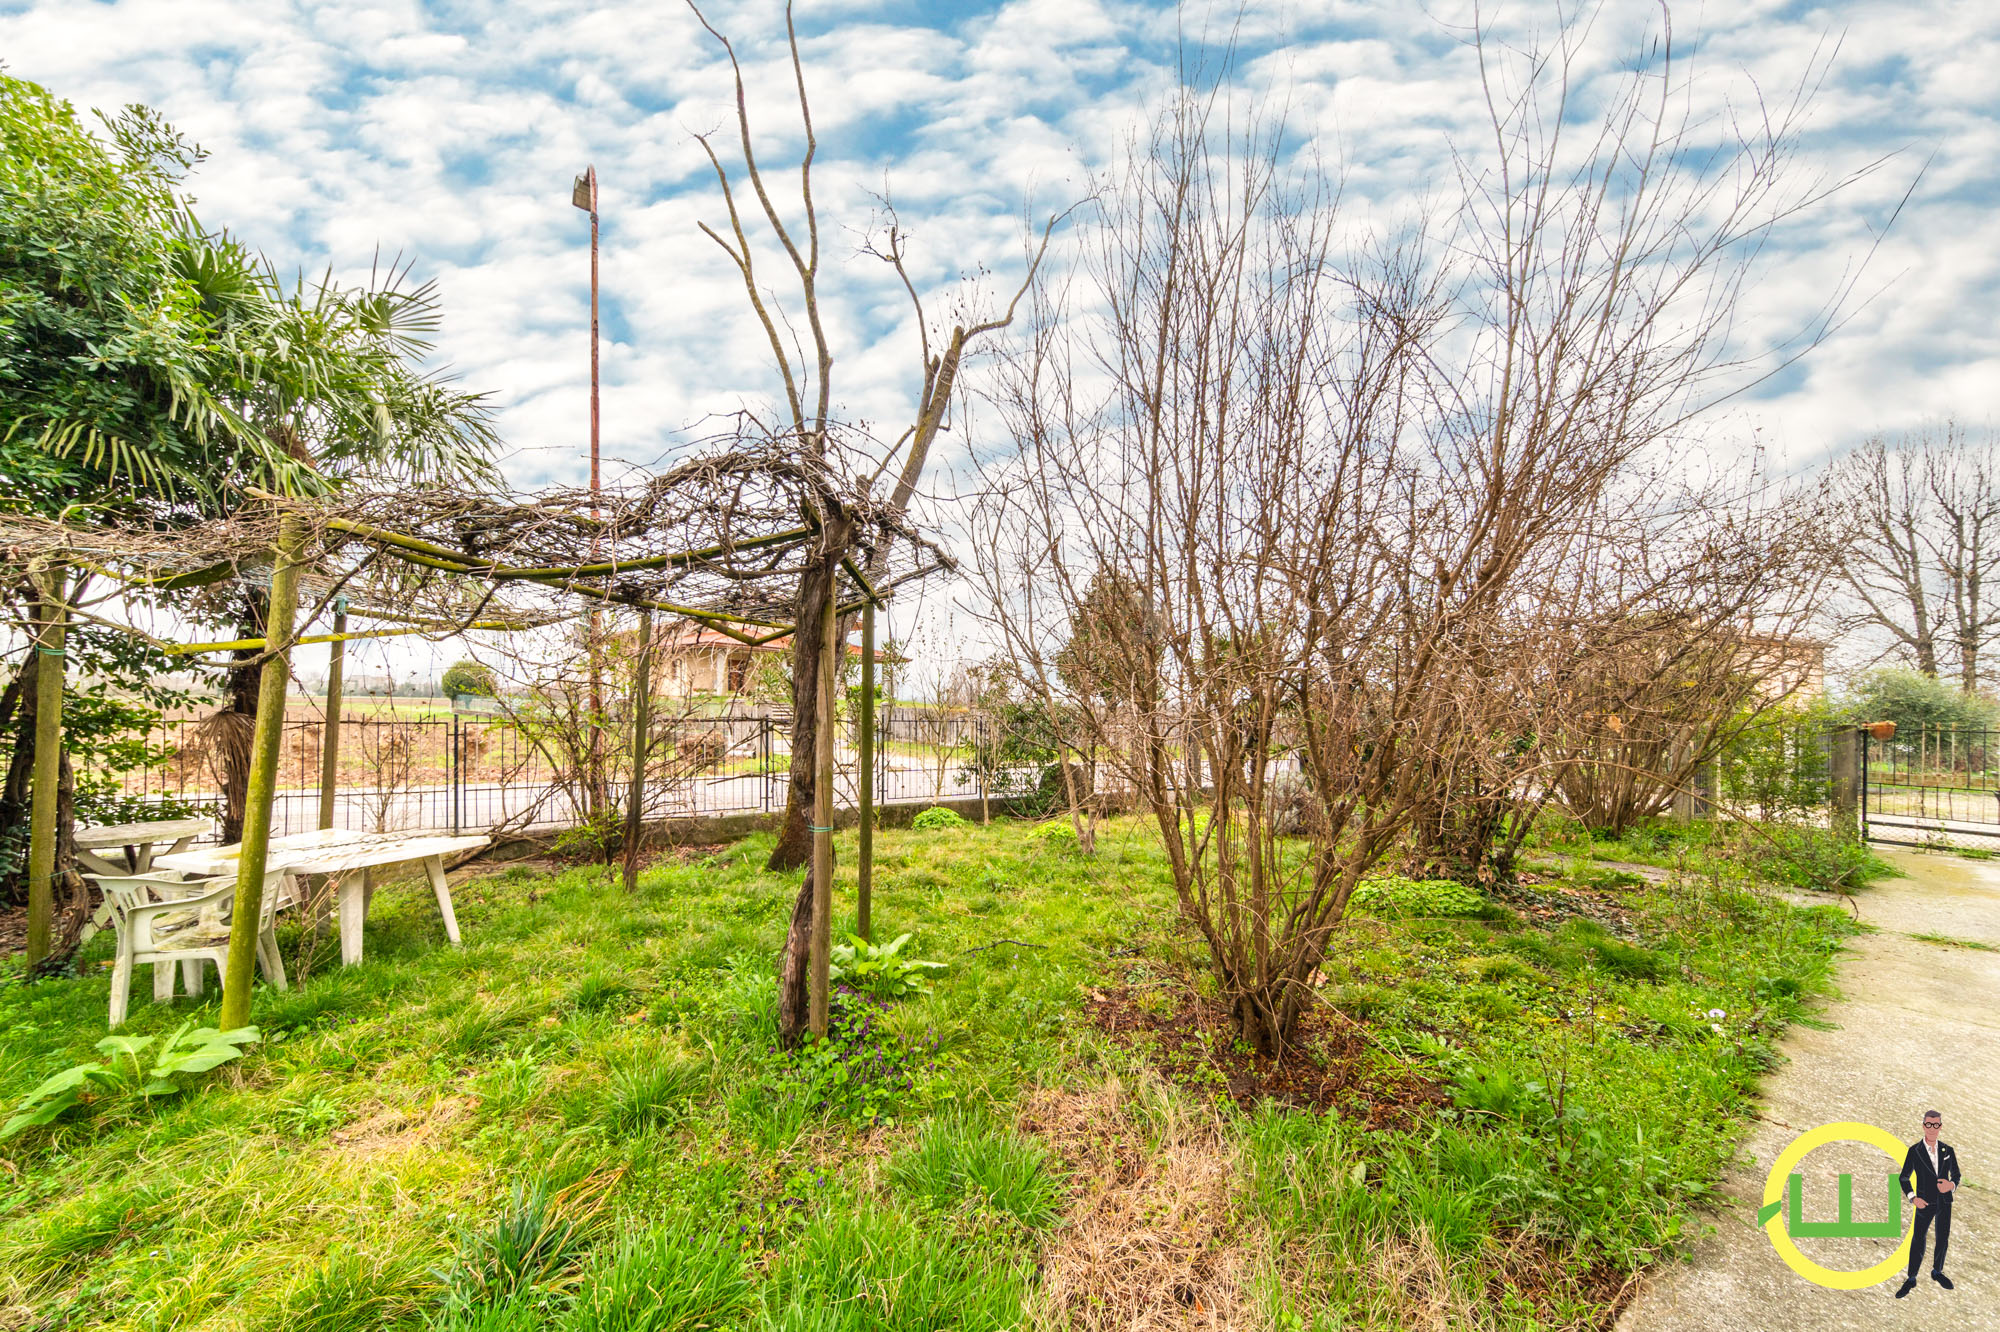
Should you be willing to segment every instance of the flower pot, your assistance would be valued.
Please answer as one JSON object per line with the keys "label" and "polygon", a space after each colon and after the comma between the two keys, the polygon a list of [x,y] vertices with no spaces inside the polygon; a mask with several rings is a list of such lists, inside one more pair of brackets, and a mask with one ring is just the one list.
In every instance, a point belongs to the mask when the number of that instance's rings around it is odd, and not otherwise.
{"label": "flower pot", "polygon": [[1884,720],[1869,724],[1866,729],[1873,739],[1880,741],[1887,741],[1893,738],[1897,730],[1897,725],[1894,721]]}

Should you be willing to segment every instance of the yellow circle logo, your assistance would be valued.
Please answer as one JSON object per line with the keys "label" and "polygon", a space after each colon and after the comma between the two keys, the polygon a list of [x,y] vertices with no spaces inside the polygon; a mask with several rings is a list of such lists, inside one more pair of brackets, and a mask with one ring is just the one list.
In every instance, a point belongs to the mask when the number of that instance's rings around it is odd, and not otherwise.
{"label": "yellow circle logo", "polygon": [[[1901,1242],[1893,1254],[1865,1270],[1854,1272],[1837,1271],[1817,1264],[1799,1250],[1788,1228],[1784,1207],[1790,1171],[1815,1149],[1832,1143],[1852,1141],[1875,1147],[1900,1166],[1906,1145],[1893,1135],[1873,1125],[1856,1122],[1838,1122],[1814,1128],[1793,1141],[1775,1161],[1766,1180],[1758,1219],[1782,1259],[1792,1270],[1809,1281],[1832,1289],[1851,1290],[1877,1285],[1904,1270],[1915,1229],[1901,1229]],[[1849,1181],[1842,1176],[1842,1211],[1847,1212]],[[1830,1227],[1820,1227],[1820,1233],[1861,1233],[1853,1227],[1837,1232]],[[1900,1230],[1900,1194],[1895,1194],[1897,1225]],[[1793,1212],[1796,1217],[1796,1189],[1794,1185]]]}

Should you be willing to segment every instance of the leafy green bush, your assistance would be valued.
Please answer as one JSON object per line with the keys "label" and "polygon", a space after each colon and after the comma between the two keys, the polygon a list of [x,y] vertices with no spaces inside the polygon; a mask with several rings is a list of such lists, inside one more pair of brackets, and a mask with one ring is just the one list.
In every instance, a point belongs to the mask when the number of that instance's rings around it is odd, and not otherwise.
{"label": "leafy green bush", "polygon": [[[176,1095],[185,1089],[184,1076],[207,1071],[241,1055],[243,1046],[262,1039],[254,1025],[225,1032],[206,1027],[193,1029],[191,1019],[166,1037],[108,1035],[94,1047],[109,1057],[103,1062],[78,1064],[47,1079],[18,1103],[15,1114],[0,1129],[0,1141],[32,1127],[46,1126],[68,1111],[84,1104],[134,1096],[152,1098]],[[161,1041],[148,1066],[139,1056],[157,1041]]]}
{"label": "leafy green bush", "polygon": [[1826,806],[1830,798],[1827,733],[1841,721],[1837,711],[1822,699],[1808,704],[1774,709],[1754,719],[1735,736],[1719,756],[1722,792],[1729,800],[1769,818],[1795,818]]}
{"label": "leafy green bush", "polygon": [[892,1122],[904,1098],[915,1090],[926,1061],[921,1052],[880,1020],[879,1010],[851,1000],[834,1004],[826,1038],[808,1037],[803,1046],[783,1057],[782,1070],[790,1092],[810,1112],[869,1125]]}
{"label": "leafy green bush", "polygon": [[1761,877],[1804,889],[1840,893],[1851,892],[1864,887],[1874,879],[1893,876],[1898,871],[1873,853],[1864,842],[1810,826],[1772,823],[1760,826],[1765,836],[1751,839],[1749,858]]}
{"label": "leafy green bush", "polygon": [[1070,820],[1058,818],[1034,825],[1027,834],[1029,842],[1059,852],[1072,853],[1080,850],[1080,840],[1075,826]]}
{"label": "leafy green bush", "polygon": [[1478,916],[1488,908],[1485,899],[1476,891],[1452,880],[1413,880],[1393,876],[1364,881],[1355,889],[1349,906],[1382,918],[1464,916]]}
{"label": "leafy green bush", "polygon": [[1473,1066],[1465,1069],[1454,1078],[1450,1095],[1453,1103],[1461,1108],[1508,1119],[1520,1119],[1537,1099],[1538,1088],[1531,1090],[1505,1068],[1494,1066]]}
{"label": "leafy green bush", "polygon": [[933,807],[918,813],[914,818],[911,825],[914,830],[927,832],[951,830],[968,826],[968,821],[954,811],[941,807]]}
{"label": "leafy green bush", "polygon": [[947,963],[903,957],[900,952],[913,936],[906,932],[887,945],[874,945],[856,935],[850,935],[847,942],[832,946],[829,956],[830,981],[846,984],[873,998],[892,999],[930,991],[924,972],[947,969]]}

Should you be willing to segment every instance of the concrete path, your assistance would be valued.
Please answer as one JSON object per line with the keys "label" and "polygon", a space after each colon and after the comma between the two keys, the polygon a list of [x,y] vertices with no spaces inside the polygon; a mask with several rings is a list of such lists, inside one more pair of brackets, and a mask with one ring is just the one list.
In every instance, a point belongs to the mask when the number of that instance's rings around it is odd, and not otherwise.
{"label": "concrete path", "polygon": [[[1743,1147],[1756,1164],[1732,1171],[1723,1191],[1738,1204],[1712,1217],[1715,1232],[1697,1241],[1690,1262],[1664,1266],[1647,1282],[1618,1324],[1619,1332],[1821,1332],[1894,1328],[2000,1329],[2000,953],[1920,942],[1912,934],[1931,933],[2000,946],[2000,864],[1937,854],[1883,851],[1908,877],[1886,881],[1858,896],[1860,917],[1879,931],[1855,938],[1837,973],[1844,997],[1824,1014],[1836,1030],[1793,1029],[1781,1045],[1788,1060],[1768,1079],[1765,1104]],[[1960,1152],[1965,1179],[1956,1204],[1947,1269],[1957,1288],[1949,1293],[1928,1280],[1929,1254],[1915,1290],[1901,1302],[1892,1298],[1901,1277],[1860,1291],[1834,1291],[1808,1282],[1787,1269],[1754,1219],[1765,1176],[1777,1156],[1797,1135],[1819,1124],[1852,1120],[1880,1126],[1908,1142],[1919,1138],[1921,1114],[1932,1107],[1944,1114],[1943,1138]],[[1831,1219],[1838,1172],[1854,1172],[1854,1218],[1868,1221],[1885,1216],[1884,1173],[1899,1167],[1868,1147],[1852,1144],[1815,1150],[1804,1162],[1806,1216]],[[1888,1240],[1804,1239],[1800,1250],[1828,1268],[1861,1271],[1897,1247]]]}

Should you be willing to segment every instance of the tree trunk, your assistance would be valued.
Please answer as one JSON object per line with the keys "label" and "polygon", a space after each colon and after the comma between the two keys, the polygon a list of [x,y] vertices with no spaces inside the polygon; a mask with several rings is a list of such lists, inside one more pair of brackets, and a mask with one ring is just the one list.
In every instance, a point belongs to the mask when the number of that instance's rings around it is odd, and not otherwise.
{"label": "tree trunk", "polygon": [[[250,738],[255,724],[261,669],[254,666],[246,668],[232,668],[227,672],[225,700],[220,712],[210,721],[219,762],[223,799],[222,838],[227,844],[241,841],[246,806],[251,752]],[[245,637],[262,634],[263,626],[246,621],[241,627]],[[239,650],[234,654],[238,659],[256,656],[255,650]]]}
{"label": "tree trunk", "polygon": [[[792,636],[791,691],[793,716],[786,807],[778,841],[766,864],[770,871],[789,871],[809,863],[812,851],[811,818],[816,791],[814,758],[817,744],[817,697],[822,648],[820,630],[827,598],[832,592],[837,564],[825,561],[802,574]],[[825,537],[834,551],[845,551],[851,535],[845,524],[829,524]],[[844,626],[836,625],[836,649]]]}
{"label": "tree trunk", "polygon": [[0,838],[4,838],[6,868],[0,872],[0,903],[13,908],[26,904],[26,864],[30,787],[34,756],[33,690],[26,688],[34,673],[24,665],[0,692],[0,733],[11,734],[12,745],[4,781],[0,781]]}
{"label": "tree trunk", "polygon": [[273,652],[261,666],[255,712],[259,719],[250,748],[242,835],[219,1022],[222,1030],[240,1028],[248,1022],[259,938],[274,798],[279,766],[299,574],[305,537],[303,520],[288,516],[280,519],[266,619],[267,651]]}
{"label": "tree trunk", "polygon": [[1918,669],[1921,674],[1933,679],[1937,678],[1938,672],[1937,658],[1934,640],[1931,633],[1927,630],[1920,633],[1914,642]]}
{"label": "tree trunk", "polygon": [[1232,1025],[1237,1036],[1261,1056],[1267,1058],[1277,1058],[1291,1032],[1275,1030],[1271,1018],[1250,995],[1237,995],[1232,1005]]}
{"label": "tree trunk", "polygon": [[810,1016],[810,954],[815,886],[813,877],[809,871],[802,882],[795,900],[780,965],[778,984],[778,1016],[780,1043],[786,1048],[796,1048],[809,1028]]}

